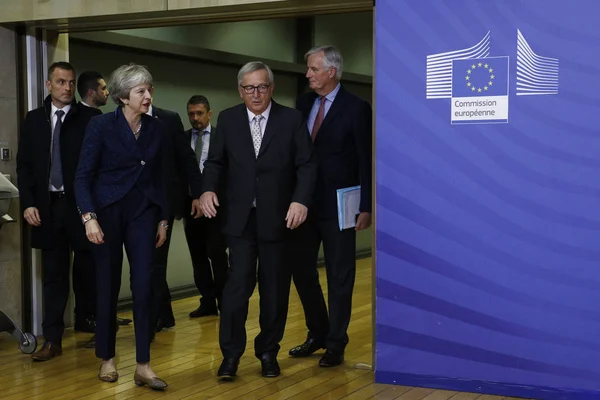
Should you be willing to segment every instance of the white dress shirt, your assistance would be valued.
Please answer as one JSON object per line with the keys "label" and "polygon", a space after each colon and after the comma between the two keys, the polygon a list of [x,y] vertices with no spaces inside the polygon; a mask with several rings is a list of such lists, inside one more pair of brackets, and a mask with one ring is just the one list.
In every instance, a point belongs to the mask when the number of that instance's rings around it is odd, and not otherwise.
{"label": "white dress shirt", "polygon": [[[269,116],[272,104],[272,102],[270,102],[266,110],[261,114],[263,118],[260,123],[262,137],[264,137],[264,135]],[[258,115],[254,114],[251,110],[247,109],[248,116],[250,129],[252,132],[252,127],[254,118]]]}
{"label": "white dress shirt", "polygon": [[[59,109],[51,102],[51,110],[50,114],[51,126],[51,135],[50,150],[51,160],[52,158],[52,146],[54,138],[54,129],[56,125],[58,118],[56,113]],[[61,122],[63,122],[71,107],[70,104],[59,110],[65,111],[61,118]],[[64,191],[64,186],[59,188],[55,188],[49,181],[49,191],[56,192],[60,191]]]}
{"label": "white dress shirt", "polygon": [[200,171],[203,172],[204,167],[204,163],[208,157],[210,142],[211,129],[211,125],[209,123],[206,128],[202,131],[198,131],[194,129],[192,130],[191,141],[191,146],[195,153],[196,150],[196,139],[198,134],[202,135],[202,147],[201,156],[199,164]]}

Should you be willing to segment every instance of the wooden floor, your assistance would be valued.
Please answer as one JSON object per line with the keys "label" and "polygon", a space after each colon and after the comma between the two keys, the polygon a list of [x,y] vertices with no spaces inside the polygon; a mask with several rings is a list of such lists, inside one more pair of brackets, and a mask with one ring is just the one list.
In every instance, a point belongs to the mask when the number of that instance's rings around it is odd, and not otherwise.
{"label": "wooden floor", "polygon": [[[136,387],[133,382],[135,363],[135,346],[132,326],[122,327],[117,336],[117,366],[121,377],[115,384],[101,382],[96,377],[99,365],[93,351],[81,347],[90,335],[67,330],[63,345],[63,355],[48,362],[33,363],[29,356],[21,353],[16,342],[5,333],[0,334],[0,400],[40,399],[64,400],[73,399],[89,400],[106,399],[245,399],[367,399],[442,400],[503,399],[499,397],[446,391],[375,384],[373,373],[370,369],[372,353],[371,264],[370,258],[358,262],[357,276],[353,304],[353,313],[349,331],[350,342],[346,350],[346,363],[338,368],[326,369],[317,367],[318,355],[305,359],[292,359],[286,354],[289,348],[303,342],[306,332],[303,311],[294,288],[292,292],[287,326],[279,358],[283,375],[274,379],[261,378],[260,365],[253,355],[253,340],[258,331],[258,294],[252,296],[247,324],[248,340],[247,351],[241,361],[237,380],[232,383],[218,383],[216,373],[222,359],[218,346],[218,317],[212,317],[190,320],[187,314],[198,305],[197,297],[173,302],[177,326],[171,330],[158,333],[151,352],[153,370],[171,386],[163,393]],[[124,313],[120,316],[132,318],[130,313]]]}

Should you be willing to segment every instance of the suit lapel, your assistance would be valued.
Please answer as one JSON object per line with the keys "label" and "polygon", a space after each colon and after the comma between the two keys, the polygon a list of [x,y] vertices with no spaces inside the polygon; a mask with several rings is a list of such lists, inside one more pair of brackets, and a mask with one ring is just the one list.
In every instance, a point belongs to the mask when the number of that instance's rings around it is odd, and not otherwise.
{"label": "suit lapel", "polygon": [[119,107],[114,111],[115,115],[115,123],[118,133],[120,139],[125,148],[131,153],[142,159],[142,155],[136,140],[122,111],[120,107]]}
{"label": "suit lapel", "polygon": [[339,112],[343,109],[343,105],[345,100],[345,92],[342,86],[337,94],[331,106],[324,119],[320,129],[321,130],[323,126],[327,124],[334,119]]}
{"label": "suit lapel", "polygon": [[240,107],[241,113],[239,121],[240,123],[240,127],[239,131],[241,136],[240,141],[240,145],[246,149],[242,150],[250,155],[251,155],[252,159],[256,159],[252,137],[252,134],[250,129],[250,125],[248,117],[248,112],[244,103]]}
{"label": "suit lapel", "polygon": [[265,151],[276,132],[277,128],[277,121],[279,110],[279,106],[276,102],[272,100],[271,108],[265,129],[258,156],[257,158],[261,156]]}
{"label": "suit lapel", "polygon": [[217,129],[213,126],[211,124],[211,130],[209,138],[209,151],[210,153],[210,149],[214,142],[217,131]]}

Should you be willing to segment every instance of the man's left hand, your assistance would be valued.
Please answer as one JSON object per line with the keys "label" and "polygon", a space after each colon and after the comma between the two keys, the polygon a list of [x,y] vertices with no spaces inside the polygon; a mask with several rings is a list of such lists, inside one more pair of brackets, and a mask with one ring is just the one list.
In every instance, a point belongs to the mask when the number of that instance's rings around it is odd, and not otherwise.
{"label": "man's left hand", "polygon": [[356,231],[360,231],[369,228],[371,224],[371,213],[365,212],[361,212],[358,217],[356,222],[355,229]]}
{"label": "man's left hand", "polygon": [[289,208],[285,219],[287,222],[287,228],[294,229],[301,225],[306,220],[307,214],[307,207],[297,202],[292,202]]}

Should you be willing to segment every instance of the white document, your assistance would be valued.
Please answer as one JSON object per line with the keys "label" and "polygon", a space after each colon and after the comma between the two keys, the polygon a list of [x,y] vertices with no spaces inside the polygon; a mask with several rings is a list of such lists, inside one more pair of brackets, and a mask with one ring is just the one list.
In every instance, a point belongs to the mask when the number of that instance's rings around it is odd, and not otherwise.
{"label": "white document", "polygon": [[355,186],[353,187],[345,188],[337,190],[338,219],[340,231],[346,229],[356,227],[356,216],[361,212],[359,211],[361,194],[361,186]]}

